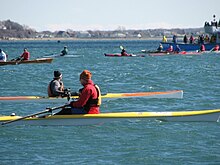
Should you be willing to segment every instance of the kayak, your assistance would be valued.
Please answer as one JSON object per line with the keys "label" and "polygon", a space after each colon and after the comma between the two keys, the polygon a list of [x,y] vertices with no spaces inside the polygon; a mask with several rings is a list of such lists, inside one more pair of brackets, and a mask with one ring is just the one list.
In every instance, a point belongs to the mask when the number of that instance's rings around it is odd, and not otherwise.
{"label": "kayak", "polygon": [[83,57],[83,55],[78,55],[70,54],[62,56],[63,55],[58,54],[55,54],[51,55],[44,56],[42,57],[49,58],[60,58],[58,57],[65,58],[74,58]]}
{"label": "kayak", "polygon": [[[62,126],[85,125],[90,125],[99,124],[117,121],[131,120],[134,119],[152,121],[158,120],[156,121],[171,122],[219,122],[220,114],[220,109],[216,109],[214,110],[209,110],[187,111],[172,111],[168,112],[164,111],[160,112],[124,112],[106,113],[94,114],[72,115],[56,115],[50,114],[38,116],[24,117],[13,114],[10,116],[0,116],[0,125],[32,125],[51,126],[55,126],[57,125]],[[13,120],[17,120],[18,121],[10,122]]]}
{"label": "kayak", "polygon": [[[109,93],[102,95],[102,98],[106,99],[109,98],[121,98],[138,97],[155,98],[183,98],[183,91],[181,90],[171,90],[171,91],[153,92],[146,92],[128,93]],[[45,102],[52,101],[57,101],[55,102],[61,101],[65,101],[68,99],[65,97],[53,97],[35,96],[0,96],[0,102],[4,101],[34,101],[47,101]],[[79,97],[78,96],[73,96],[70,98],[74,99]]]}
{"label": "kayak", "polygon": [[106,53],[103,55],[110,57],[145,57],[145,55],[141,55],[129,54],[125,56],[123,56],[119,53],[111,54],[106,54]]}
{"label": "kayak", "polygon": [[165,56],[180,55],[201,55],[204,53],[202,52],[191,52],[181,51],[183,52],[175,53],[161,52],[153,53],[149,53],[150,56]]}
{"label": "kayak", "polygon": [[1,60],[0,65],[14,65],[23,64],[38,63],[51,63],[53,59],[51,58],[40,58],[32,60],[17,61],[10,61],[2,62]]}

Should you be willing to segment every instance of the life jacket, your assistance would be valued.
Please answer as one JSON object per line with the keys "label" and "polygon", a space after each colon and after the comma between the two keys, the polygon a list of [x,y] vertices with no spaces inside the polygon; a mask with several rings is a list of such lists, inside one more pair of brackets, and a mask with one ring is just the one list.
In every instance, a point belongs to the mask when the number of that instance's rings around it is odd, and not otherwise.
{"label": "life jacket", "polygon": [[99,107],[101,104],[101,95],[100,88],[96,85],[93,86],[96,88],[96,89],[98,97],[95,99],[89,98],[89,99],[86,104],[83,108],[85,109],[83,110],[89,111],[90,107]]}
{"label": "life jacket", "polygon": [[30,53],[28,52],[24,52],[21,57],[23,57],[23,60],[29,60],[30,58]]}
{"label": "life jacket", "polygon": [[219,45],[216,45],[213,50],[214,51],[219,51]]}
{"label": "life jacket", "polygon": [[202,45],[201,44],[200,51],[205,51],[205,47],[206,46]]}
{"label": "life jacket", "polygon": [[[51,87],[52,82],[55,81],[55,79],[53,80],[49,83],[47,91],[48,91],[48,96],[51,97],[55,97],[57,96],[53,94],[55,93],[51,92],[53,91]],[[63,91],[64,89],[64,87],[62,85],[60,90]],[[56,80],[56,81],[57,81],[58,80]]]}

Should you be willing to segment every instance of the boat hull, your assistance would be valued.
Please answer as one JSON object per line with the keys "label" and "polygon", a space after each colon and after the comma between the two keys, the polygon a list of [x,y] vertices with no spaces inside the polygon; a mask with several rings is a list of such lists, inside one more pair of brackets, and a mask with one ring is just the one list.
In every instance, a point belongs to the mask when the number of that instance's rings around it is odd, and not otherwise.
{"label": "boat hull", "polygon": [[[128,93],[109,93],[102,95],[102,99],[126,98],[135,97],[154,98],[183,98],[183,91],[181,90],[173,90],[171,91],[153,92],[146,92]],[[66,97],[60,98],[62,97],[52,97],[34,96],[1,96],[0,98],[0,102],[13,101],[32,101],[51,102],[63,102],[67,100],[67,98]],[[72,99],[78,98],[77,96],[73,96]]]}
{"label": "boat hull", "polygon": [[70,54],[62,56],[63,55],[58,54],[55,54],[51,55],[44,56],[42,57],[49,58],[76,58],[83,57],[83,55],[78,55]]}
{"label": "boat hull", "polygon": [[30,60],[26,60],[17,62],[19,61],[12,61],[0,62],[0,66],[3,65],[12,65],[25,64],[29,64],[36,63],[34,64],[45,63],[51,63],[53,59],[54,58],[38,58],[40,59]]}
{"label": "boat hull", "polygon": [[111,54],[105,54],[107,53],[103,54],[108,57],[145,57],[145,55],[141,55],[129,54],[125,56],[123,56],[119,53]]}
{"label": "boat hull", "polygon": [[[99,124],[118,121],[131,120],[143,120],[152,121],[159,120],[157,121],[176,122],[219,122],[220,113],[220,109],[215,109],[217,110],[209,110],[191,111],[187,111],[165,112],[129,112],[107,113],[94,114],[76,115],[56,115],[41,117],[42,118],[34,117],[25,119],[14,122],[9,123],[6,125],[39,125],[46,126],[53,125],[51,126],[60,125],[64,126],[77,125],[90,125]],[[20,118],[20,116],[0,116],[0,123],[2,123]]]}
{"label": "boat hull", "polygon": [[149,53],[150,56],[176,56],[185,55],[183,56],[191,55],[189,56],[196,55],[201,55],[204,53],[202,52],[191,52],[181,51],[183,52],[175,53],[166,53],[168,52],[164,53],[166,52],[158,53],[160,52],[156,53]]}
{"label": "boat hull", "polygon": [[[163,46],[163,50],[166,51],[170,45],[172,45],[174,50],[176,49],[176,45],[180,45],[179,46],[182,51],[193,51],[200,50],[200,48],[201,44],[189,44],[181,43],[165,42],[161,42],[162,46]],[[215,47],[216,43],[205,43],[204,46],[205,44],[205,49],[208,51]],[[219,45],[220,47],[220,44],[218,44]]]}

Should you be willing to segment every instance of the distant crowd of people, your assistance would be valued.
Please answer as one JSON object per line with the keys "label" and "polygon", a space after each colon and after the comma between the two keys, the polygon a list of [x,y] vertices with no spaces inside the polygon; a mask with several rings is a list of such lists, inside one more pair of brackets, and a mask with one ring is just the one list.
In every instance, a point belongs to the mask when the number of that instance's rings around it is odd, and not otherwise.
{"label": "distant crowd of people", "polygon": [[[198,38],[195,38],[192,33],[189,38],[188,38],[186,34],[185,34],[183,38],[183,43],[188,44],[186,43],[195,44],[199,44],[212,43],[216,43],[216,35],[212,35],[210,38],[208,34],[204,35],[204,34],[198,36]],[[177,35],[173,35],[172,41],[173,43],[177,43]],[[164,34],[162,41],[163,42],[167,42],[167,39],[165,35]]]}

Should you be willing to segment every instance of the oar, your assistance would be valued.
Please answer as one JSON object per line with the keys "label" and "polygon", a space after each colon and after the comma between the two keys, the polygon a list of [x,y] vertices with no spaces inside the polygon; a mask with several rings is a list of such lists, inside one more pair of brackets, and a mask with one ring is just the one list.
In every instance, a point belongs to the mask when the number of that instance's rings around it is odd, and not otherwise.
{"label": "oar", "polygon": [[17,57],[10,60],[10,61],[14,61],[18,59],[19,58],[21,58],[19,57],[21,56]]}
{"label": "oar", "polygon": [[210,53],[214,50],[214,46],[211,50],[210,49],[208,53]]}
{"label": "oar", "polygon": [[5,125],[10,123],[18,121],[31,117],[42,114],[46,113],[51,112],[54,110],[66,107],[68,105],[62,105],[62,106],[50,108],[47,108],[43,111],[32,114],[22,117],[21,117],[17,119],[11,120],[1,123],[1,125]]}
{"label": "oar", "polygon": [[16,60],[16,65],[20,64],[22,60],[23,62],[23,59],[21,58],[18,60]]}

